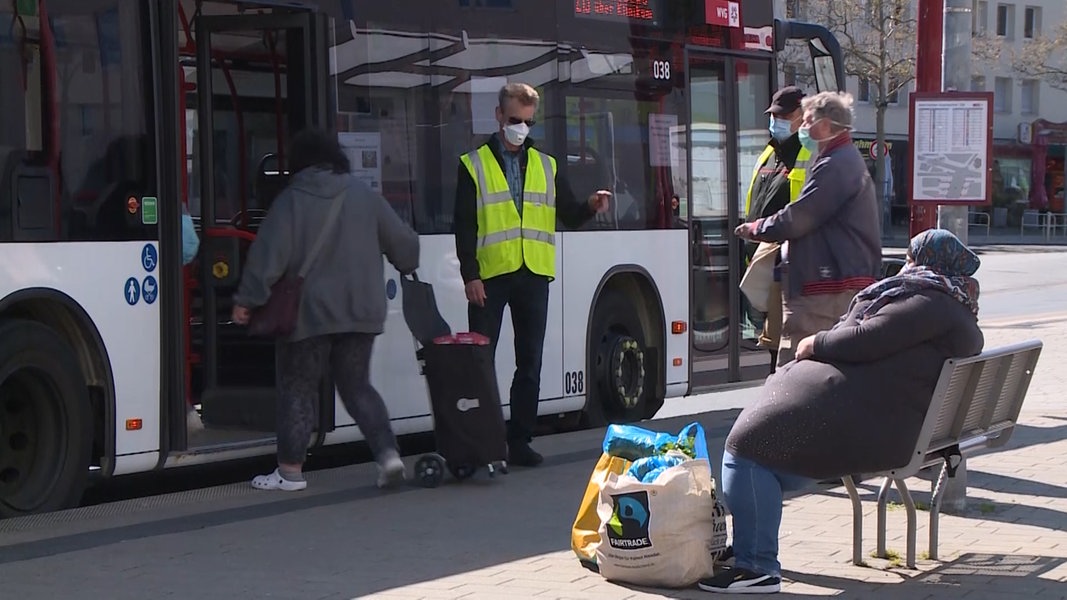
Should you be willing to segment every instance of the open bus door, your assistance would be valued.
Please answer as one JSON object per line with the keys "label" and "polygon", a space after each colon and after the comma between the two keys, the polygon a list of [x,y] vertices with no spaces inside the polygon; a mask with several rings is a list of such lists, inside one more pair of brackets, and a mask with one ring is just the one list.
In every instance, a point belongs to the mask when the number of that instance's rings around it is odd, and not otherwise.
{"label": "open bus door", "polygon": [[[273,199],[288,182],[285,151],[290,136],[309,126],[330,129],[328,44],[331,22],[327,15],[310,11],[257,14],[193,15],[191,20],[183,18],[195,40],[195,58],[185,55],[182,67],[195,67],[195,101],[187,95],[186,114],[194,127],[192,171],[198,173],[199,209],[201,236],[199,276],[193,279],[191,320],[190,401],[200,404],[205,430],[187,439],[189,447],[231,447],[236,443],[260,443],[273,437],[276,407],[274,341],[249,337],[246,329],[231,322],[232,296],[241,277],[243,259]],[[332,423],[332,416],[320,411],[320,423]]]}
{"label": "open bus door", "polygon": [[[744,269],[743,246],[733,234],[733,227],[743,218],[742,211],[754,168],[769,139],[763,107],[768,105],[778,77],[771,56],[731,56],[702,47],[691,46],[686,50],[687,91],[690,123],[672,134],[683,148],[687,185],[680,186],[690,226],[691,354],[690,390],[698,391],[715,386],[765,377],[769,369],[769,354],[756,343],[763,324],[762,317],[748,305],[737,287]],[[774,51],[781,52],[790,40],[805,42],[815,76],[817,92],[845,90],[844,68],[841,47],[828,28],[815,24],[776,20],[774,24]]]}

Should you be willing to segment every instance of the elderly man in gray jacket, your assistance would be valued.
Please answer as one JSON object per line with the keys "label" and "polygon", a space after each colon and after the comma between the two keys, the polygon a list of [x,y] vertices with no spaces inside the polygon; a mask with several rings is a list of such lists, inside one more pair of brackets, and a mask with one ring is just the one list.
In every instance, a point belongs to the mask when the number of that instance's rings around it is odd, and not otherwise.
{"label": "elderly man in gray jacket", "polygon": [[816,156],[799,199],[771,216],[739,225],[734,232],[746,240],[782,242],[781,274],[783,295],[783,318],[778,367],[794,359],[797,342],[812,334],[831,328],[845,312],[852,298],[856,293],[875,281],[881,264],[881,245],[878,209],[873,182],[862,157],[852,142],[850,132],[853,127],[852,95],[834,92],[824,92],[802,100],[804,118],[798,133],[801,143]]}

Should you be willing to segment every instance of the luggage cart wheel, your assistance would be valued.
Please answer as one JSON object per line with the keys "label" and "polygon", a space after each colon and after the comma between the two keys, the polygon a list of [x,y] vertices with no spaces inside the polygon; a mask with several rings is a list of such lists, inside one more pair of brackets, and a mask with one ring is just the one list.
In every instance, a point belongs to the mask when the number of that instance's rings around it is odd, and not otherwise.
{"label": "luggage cart wheel", "polygon": [[415,474],[417,479],[422,486],[428,488],[435,488],[440,484],[444,477],[445,463],[444,459],[438,455],[434,454],[429,454],[419,458],[415,465]]}
{"label": "luggage cart wheel", "polygon": [[475,468],[467,464],[460,464],[453,466],[449,466],[452,475],[458,480],[464,480],[470,478],[475,473]]}

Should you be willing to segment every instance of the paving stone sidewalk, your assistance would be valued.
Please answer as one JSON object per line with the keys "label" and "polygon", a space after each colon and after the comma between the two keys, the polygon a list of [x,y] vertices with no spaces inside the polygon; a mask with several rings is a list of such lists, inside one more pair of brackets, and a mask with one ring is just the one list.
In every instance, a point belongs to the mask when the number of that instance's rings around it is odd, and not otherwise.
{"label": "paving stone sidewalk", "polygon": [[[1045,344],[1015,434],[1006,449],[969,459],[968,507],[964,515],[941,515],[939,561],[925,560],[928,513],[918,512],[920,557],[915,571],[903,567],[906,514],[899,504],[890,504],[887,548],[902,558],[889,561],[869,558],[867,568],[851,565],[851,508],[843,486],[786,501],[782,528],[781,557],[784,570],[783,595],[905,599],[948,598],[1067,598],[1067,402],[1063,401],[1067,383],[1067,321],[984,326],[986,349],[1034,337]],[[714,595],[696,590],[647,590],[612,584],[580,567],[569,549],[551,552],[427,582],[390,589],[367,598],[422,598],[430,600],[488,598],[584,599],[707,598]],[[874,481],[860,487],[866,505],[864,551],[869,557],[875,548]],[[929,503],[930,479],[912,479],[907,482],[917,503]],[[894,491],[889,500],[899,500]]]}
{"label": "paving stone sidewalk", "polygon": [[[0,523],[0,600],[75,598],[82,600],[139,600],[161,598],[200,600],[284,599],[347,600],[354,598],[496,599],[705,598],[712,595],[696,590],[648,590],[613,584],[581,568],[569,549],[569,531],[604,432],[583,431],[537,439],[536,445],[547,454],[544,466],[517,470],[495,482],[479,479],[429,490],[412,487],[384,493],[374,488],[374,466],[365,464],[308,473],[309,490],[295,494],[258,492],[244,482]],[[968,512],[941,517],[940,562],[920,560],[917,571],[871,559],[868,567],[851,566],[851,509],[842,488],[827,489],[786,501],[780,553],[785,569],[784,596],[914,599],[937,598],[1067,598],[1067,417],[1062,396],[1067,384],[1067,318],[1034,317],[1026,323],[983,323],[987,348],[1036,337],[1045,343],[1017,431],[1006,449],[970,459]],[[675,431],[695,419],[704,425],[713,457],[719,454],[730,425],[754,388],[680,399],[669,404],[674,416],[654,423],[656,429]],[[904,512],[889,510],[889,549],[904,552]],[[866,497],[865,552],[875,549],[873,487],[861,488]],[[929,502],[929,481],[909,481],[918,502]],[[921,551],[928,532],[920,512],[918,538]]]}

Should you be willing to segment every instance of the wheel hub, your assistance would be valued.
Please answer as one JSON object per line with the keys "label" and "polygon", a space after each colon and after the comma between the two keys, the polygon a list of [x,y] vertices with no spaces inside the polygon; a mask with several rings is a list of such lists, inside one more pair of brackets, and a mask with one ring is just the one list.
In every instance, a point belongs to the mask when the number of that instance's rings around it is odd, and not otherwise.
{"label": "wheel hub", "polygon": [[637,340],[630,336],[621,334],[615,336],[611,343],[609,375],[610,387],[616,400],[623,409],[629,410],[635,408],[639,403],[643,390],[645,373],[644,364],[644,353]]}

